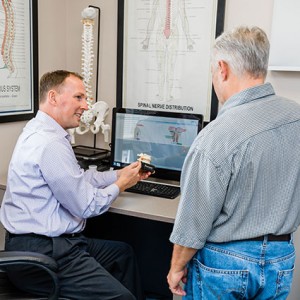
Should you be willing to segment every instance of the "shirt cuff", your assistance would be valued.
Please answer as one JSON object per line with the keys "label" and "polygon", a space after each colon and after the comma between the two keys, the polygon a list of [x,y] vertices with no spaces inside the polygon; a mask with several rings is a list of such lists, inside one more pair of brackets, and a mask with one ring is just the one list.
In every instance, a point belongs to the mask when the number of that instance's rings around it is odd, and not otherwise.
{"label": "shirt cuff", "polygon": [[110,194],[114,200],[116,199],[120,192],[119,187],[114,183],[108,186],[104,189],[107,193],[108,194]]}

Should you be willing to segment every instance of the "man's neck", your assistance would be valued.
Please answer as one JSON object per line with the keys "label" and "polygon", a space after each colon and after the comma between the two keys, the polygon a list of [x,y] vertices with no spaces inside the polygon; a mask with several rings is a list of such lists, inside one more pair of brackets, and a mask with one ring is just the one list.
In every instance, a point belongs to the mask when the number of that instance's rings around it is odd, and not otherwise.
{"label": "man's neck", "polygon": [[265,80],[266,79],[259,77],[261,78],[246,77],[242,79],[240,78],[235,77],[228,81],[228,87],[224,103],[232,96],[241,92],[244,90],[260,85],[264,84]]}

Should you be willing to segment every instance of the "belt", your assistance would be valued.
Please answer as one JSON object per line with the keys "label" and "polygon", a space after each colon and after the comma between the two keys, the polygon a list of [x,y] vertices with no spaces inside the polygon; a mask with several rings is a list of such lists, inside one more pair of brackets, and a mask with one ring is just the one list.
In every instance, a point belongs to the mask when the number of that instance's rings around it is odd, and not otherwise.
{"label": "belt", "polygon": [[277,242],[284,241],[290,241],[291,239],[291,234],[278,235],[268,234],[266,235],[253,238],[247,239],[244,241],[264,241],[265,238],[265,236],[268,241],[279,241]]}
{"label": "belt", "polygon": [[[24,236],[40,238],[49,239],[53,237],[50,237],[43,235],[33,233],[21,234],[13,234],[7,231],[6,232],[7,236],[10,237],[24,237]],[[69,234],[63,234],[57,237],[67,238],[71,238],[78,237],[82,235],[82,233],[73,233]]]}
{"label": "belt", "polygon": [[69,238],[78,237],[82,236],[82,233],[73,233],[69,234],[63,234],[58,237]]}

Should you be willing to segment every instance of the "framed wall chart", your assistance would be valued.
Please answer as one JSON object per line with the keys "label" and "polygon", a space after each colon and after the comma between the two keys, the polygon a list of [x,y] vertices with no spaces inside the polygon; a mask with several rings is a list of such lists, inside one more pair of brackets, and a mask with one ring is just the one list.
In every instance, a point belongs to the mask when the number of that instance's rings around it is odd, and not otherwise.
{"label": "framed wall chart", "polygon": [[37,15],[37,0],[8,0],[0,2],[0,41],[1,45],[0,62],[0,122],[7,122],[25,120],[32,118],[36,113],[38,105],[38,48]]}
{"label": "framed wall chart", "polygon": [[225,5],[225,0],[118,0],[118,51],[117,106],[122,107],[186,113],[196,113],[204,115],[204,121],[210,121],[217,115],[218,102],[212,88],[210,65],[211,46],[216,36],[223,31]]}

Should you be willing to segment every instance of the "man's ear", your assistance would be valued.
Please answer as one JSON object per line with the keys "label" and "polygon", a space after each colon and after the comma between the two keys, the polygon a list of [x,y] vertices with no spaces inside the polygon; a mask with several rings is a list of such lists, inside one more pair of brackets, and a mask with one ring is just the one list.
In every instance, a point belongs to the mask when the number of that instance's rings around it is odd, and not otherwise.
{"label": "man's ear", "polygon": [[221,60],[221,61],[218,62],[220,71],[221,72],[221,76],[224,82],[225,81],[226,81],[228,77],[229,73],[229,67],[227,63],[226,62]]}
{"label": "man's ear", "polygon": [[48,98],[49,104],[50,104],[54,106],[58,105],[57,104],[56,97],[56,93],[57,95],[56,91],[52,90],[51,89],[48,93]]}

